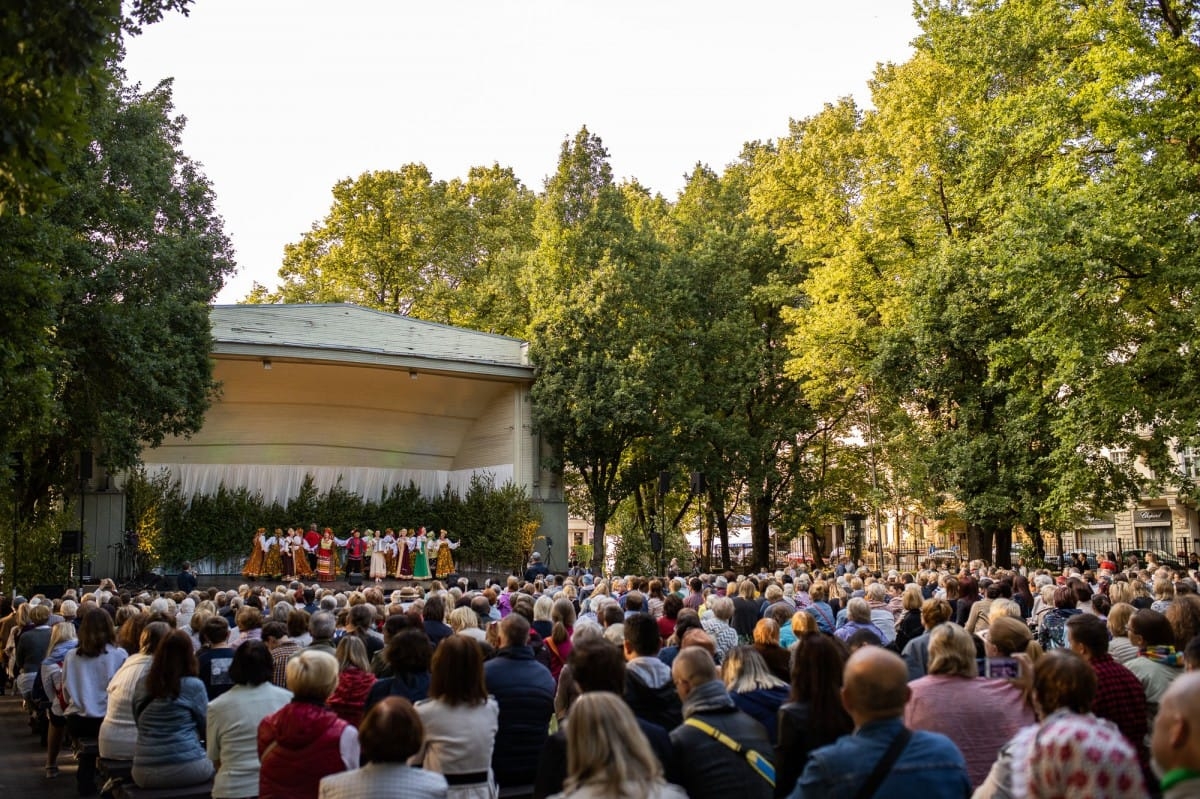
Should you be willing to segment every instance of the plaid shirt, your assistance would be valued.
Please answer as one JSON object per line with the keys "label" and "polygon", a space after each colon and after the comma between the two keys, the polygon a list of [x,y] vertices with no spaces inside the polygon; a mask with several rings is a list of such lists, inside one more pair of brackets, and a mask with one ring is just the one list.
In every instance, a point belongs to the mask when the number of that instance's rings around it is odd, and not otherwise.
{"label": "plaid shirt", "polygon": [[1097,676],[1097,691],[1092,710],[1096,716],[1113,722],[1139,753],[1144,752],[1144,741],[1148,731],[1147,705],[1145,692],[1139,680],[1128,668],[1117,662],[1108,653],[1091,659],[1091,664]]}
{"label": "plaid shirt", "polygon": [[288,639],[277,645],[271,652],[274,665],[273,669],[272,684],[286,689],[286,668],[288,660],[302,649],[294,640]]}

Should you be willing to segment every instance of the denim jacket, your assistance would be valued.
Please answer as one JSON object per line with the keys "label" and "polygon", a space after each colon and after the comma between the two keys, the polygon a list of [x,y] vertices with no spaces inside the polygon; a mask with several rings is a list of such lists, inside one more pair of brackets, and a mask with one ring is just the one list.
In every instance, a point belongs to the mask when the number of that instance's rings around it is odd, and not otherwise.
{"label": "denim jacket", "polygon": [[[853,799],[902,727],[902,719],[897,718],[867,723],[855,732],[813,752],[789,799],[820,797],[827,799]],[[877,796],[919,796],[923,799],[963,799],[972,793],[963,755],[950,739],[940,733],[913,731],[911,739],[879,787]]]}

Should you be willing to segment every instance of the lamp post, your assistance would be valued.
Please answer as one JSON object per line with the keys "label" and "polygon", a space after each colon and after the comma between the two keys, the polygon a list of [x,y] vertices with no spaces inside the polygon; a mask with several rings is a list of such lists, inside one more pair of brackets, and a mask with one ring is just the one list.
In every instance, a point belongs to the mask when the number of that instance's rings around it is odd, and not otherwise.
{"label": "lamp post", "polygon": [[857,569],[861,554],[862,524],[866,518],[864,514],[852,511],[846,513],[844,517],[846,536],[846,548],[853,568]]}

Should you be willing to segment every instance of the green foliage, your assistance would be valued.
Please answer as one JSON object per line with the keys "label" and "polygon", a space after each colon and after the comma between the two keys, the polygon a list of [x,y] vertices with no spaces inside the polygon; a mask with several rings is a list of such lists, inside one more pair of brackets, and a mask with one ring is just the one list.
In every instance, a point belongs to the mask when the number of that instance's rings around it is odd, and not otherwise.
{"label": "green foliage", "polygon": [[[10,596],[13,589],[13,546],[16,545],[16,588],[27,595],[32,586],[39,584],[65,584],[68,580],[71,562],[60,554],[61,531],[68,529],[79,529],[79,517],[67,510],[41,516],[33,522],[13,520],[11,506],[0,512],[0,524],[7,533],[0,535],[0,560],[4,565],[2,590]],[[85,552],[85,560],[92,554]],[[73,562],[78,568],[78,558]]]}
{"label": "green foliage", "polygon": [[377,529],[426,526],[430,530],[447,529],[463,546],[455,552],[457,562],[487,569],[519,569],[529,554],[520,545],[520,530],[537,518],[523,489],[510,483],[497,488],[490,477],[476,476],[464,498],[447,491],[431,500],[422,497],[415,485],[393,486],[378,503],[347,492],[340,484],[321,494],[308,475],[300,491],[285,507],[277,503],[267,504],[260,494],[220,486],[215,494],[195,496],[189,504],[180,491],[180,485],[163,472],[150,479],[140,468],[130,474],[126,486],[129,519],[137,532],[148,563],[174,569],[183,562],[210,559],[217,564],[236,564],[247,554],[254,530],[309,526],[310,522],[334,529],[340,537],[353,527]]}

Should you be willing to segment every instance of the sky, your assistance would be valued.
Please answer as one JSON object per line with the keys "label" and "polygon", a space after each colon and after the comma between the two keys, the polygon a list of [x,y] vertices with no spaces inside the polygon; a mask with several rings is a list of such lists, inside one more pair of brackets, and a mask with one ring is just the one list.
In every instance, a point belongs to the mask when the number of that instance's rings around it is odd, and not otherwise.
{"label": "sky", "polygon": [[424,162],[437,180],[464,179],[471,165],[509,166],[528,187],[538,192],[555,169],[562,144],[585,125],[604,142],[616,178],[631,178],[673,200],[697,162],[722,172],[748,142],[786,136],[789,119],[803,119],[844,95],[869,105],[868,82],[880,62],[905,62],[918,31],[909,0],[711,2],[707,0],[370,0],[197,0],[187,18],[174,13],[127,42],[126,68],[129,80],[149,87],[172,77],[176,112],[187,118],[182,147],[210,179],[240,268],[217,297],[220,303],[239,302],[256,282],[275,288],[285,245],[297,241],[329,212],[333,184],[368,172]]}

